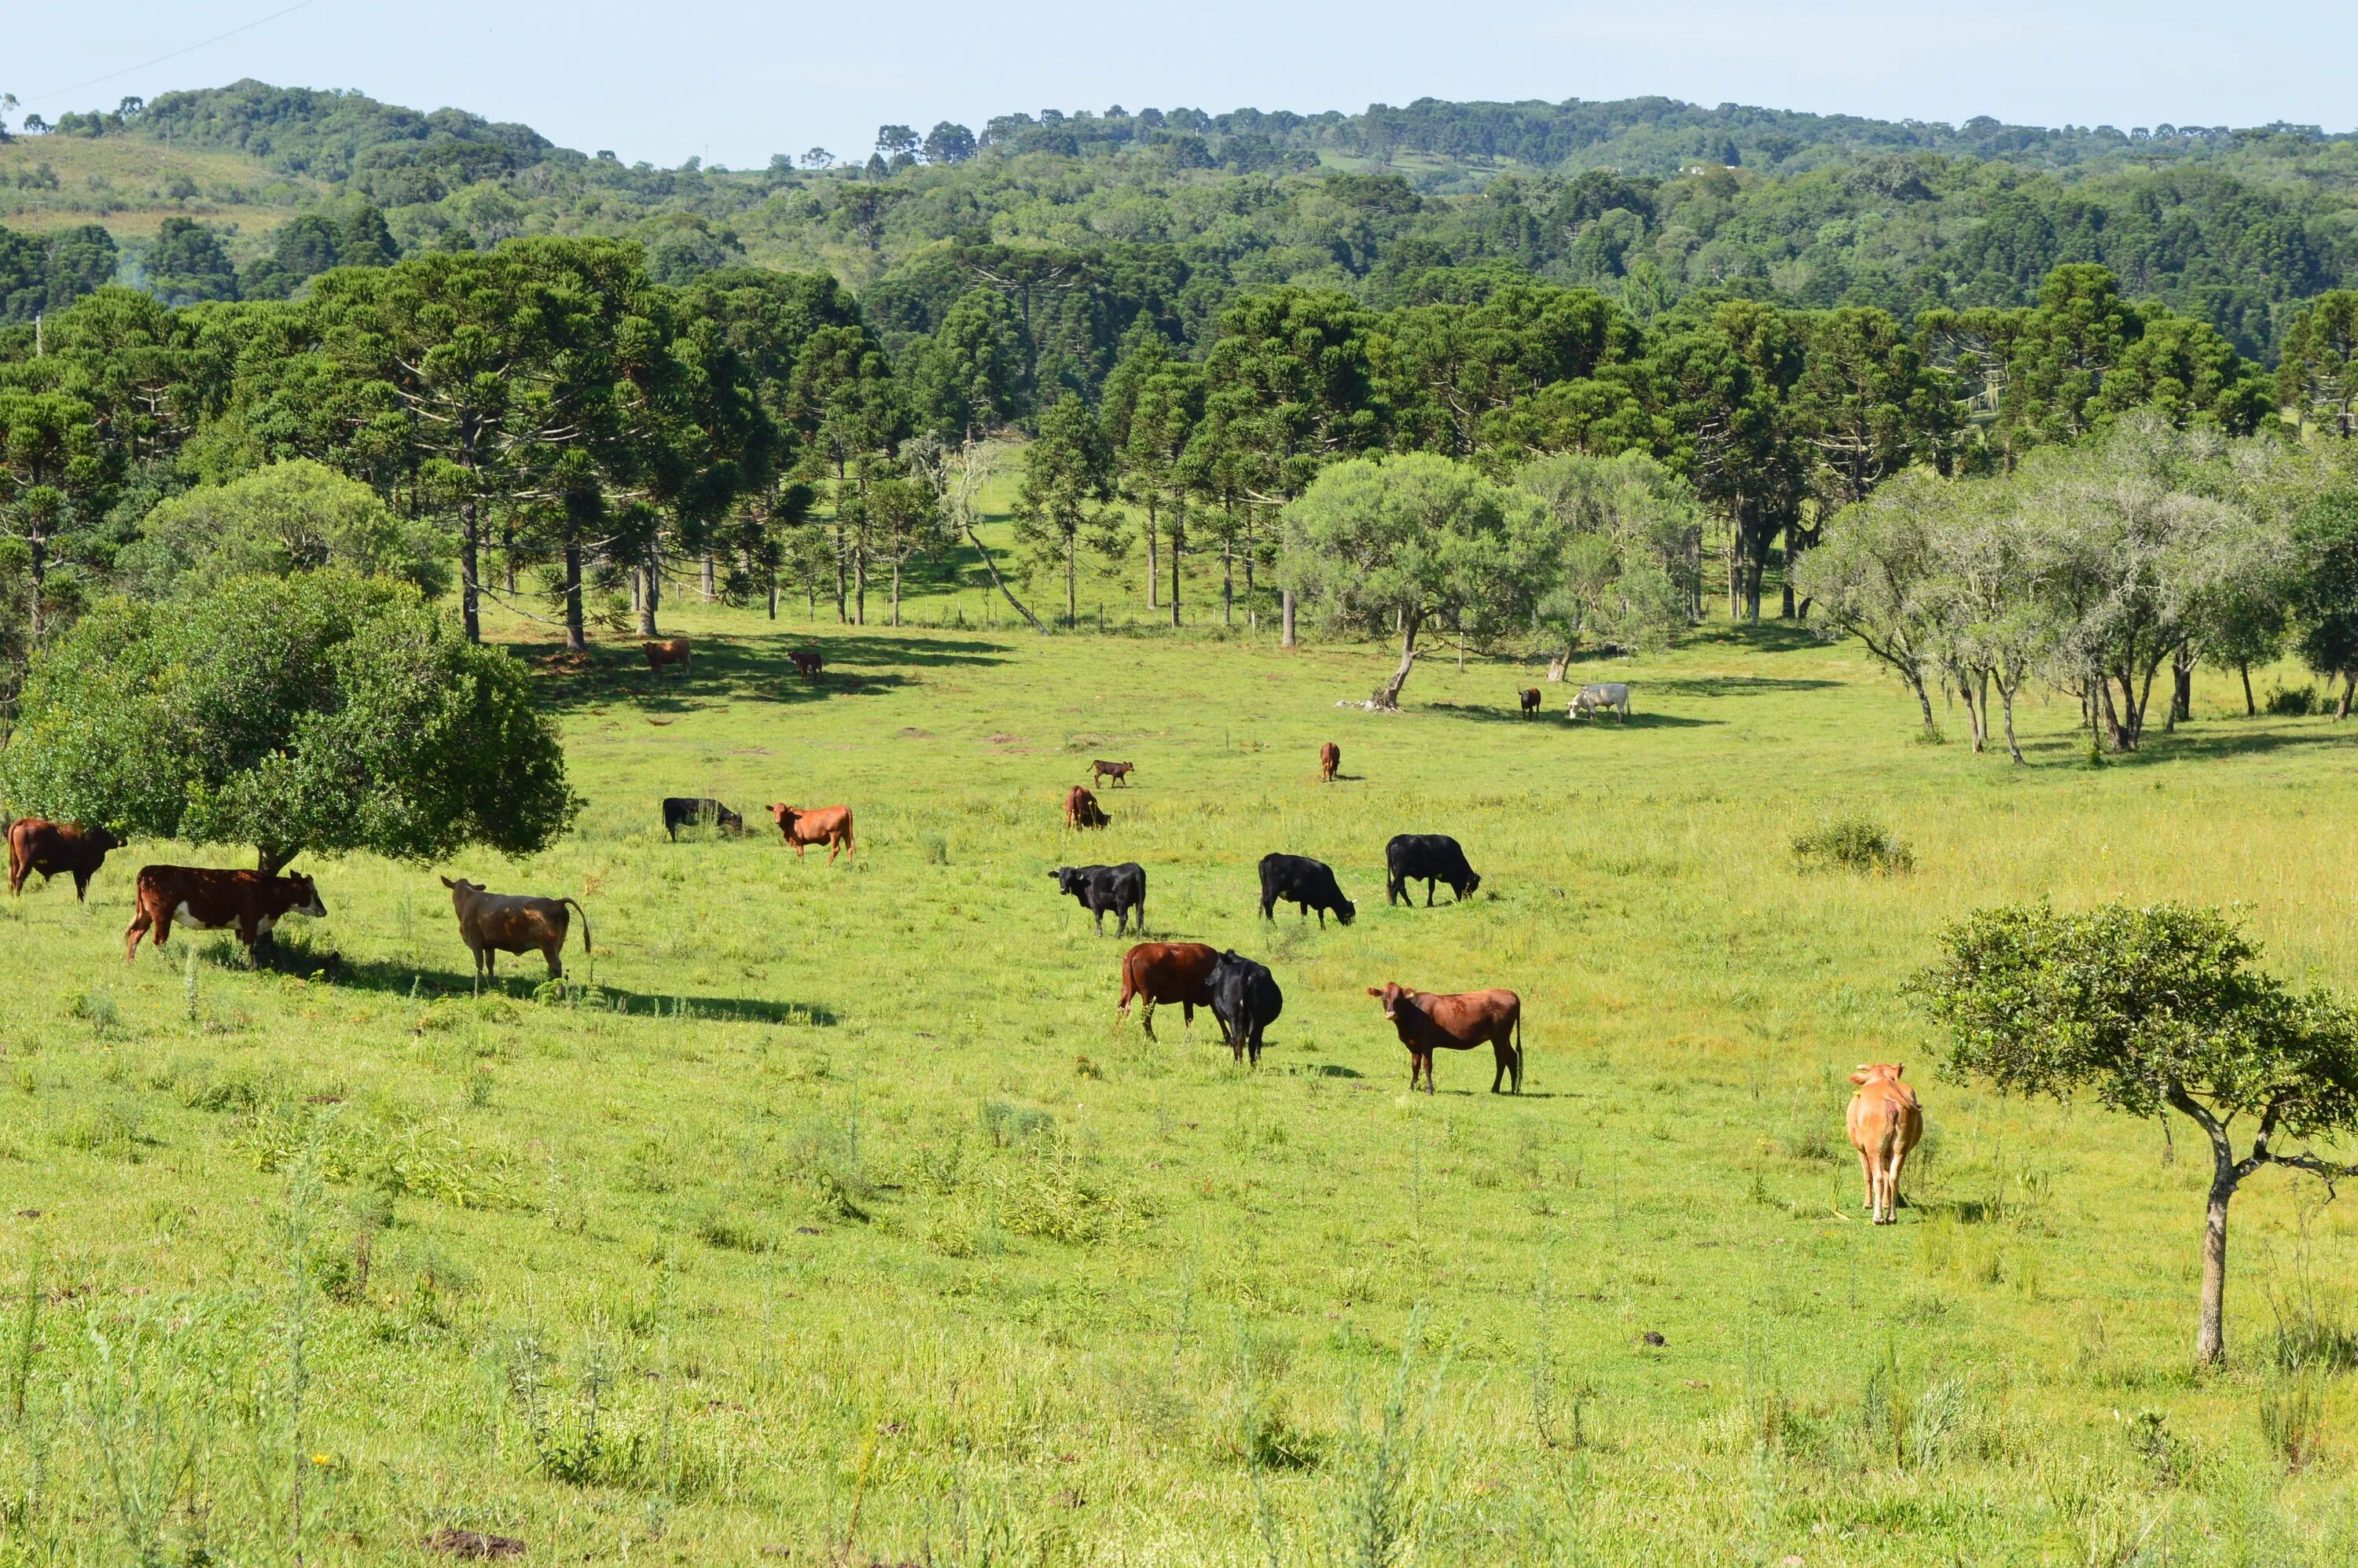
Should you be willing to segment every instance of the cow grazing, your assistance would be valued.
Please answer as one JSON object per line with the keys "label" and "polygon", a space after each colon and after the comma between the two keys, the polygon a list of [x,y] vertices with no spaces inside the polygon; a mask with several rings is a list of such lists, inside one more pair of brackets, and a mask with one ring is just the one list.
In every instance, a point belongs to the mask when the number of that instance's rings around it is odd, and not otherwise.
{"label": "cow grazing", "polygon": [[1310,858],[1271,852],[1260,860],[1260,912],[1265,920],[1273,920],[1273,905],[1281,900],[1296,903],[1303,918],[1314,909],[1319,913],[1322,930],[1327,913],[1332,912],[1342,925],[1348,925],[1356,916],[1356,904],[1341,893],[1332,869],[1325,863]]}
{"label": "cow grazing", "polygon": [[1220,955],[1206,944],[1149,942],[1134,946],[1126,952],[1121,962],[1121,987],[1118,1011],[1125,1020],[1132,999],[1143,1000],[1141,1021],[1148,1039],[1152,1039],[1152,1014],[1157,1004],[1174,1003],[1182,1005],[1186,1027],[1191,1030],[1194,1009],[1211,1006],[1210,979]]}
{"label": "cow grazing", "polygon": [[1501,989],[1447,994],[1417,992],[1389,982],[1381,987],[1369,987],[1367,994],[1380,999],[1385,1016],[1394,1023],[1400,1038],[1412,1056],[1412,1091],[1422,1075],[1426,1093],[1433,1094],[1433,1058],[1436,1049],[1465,1050],[1487,1043],[1493,1047],[1496,1066],[1491,1093],[1511,1077],[1512,1092],[1520,1094],[1523,1067],[1520,1000],[1515,991]]}
{"label": "cow grazing", "polygon": [[1541,694],[1539,688],[1524,688],[1519,694],[1521,713],[1525,716],[1533,716],[1539,713],[1541,703]]}
{"label": "cow grazing", "polygon": [[255,871],[152,865],[142,868],[135,880],[135,917],[125,930],[125,962],[133,962],[141,937],[147,935],[154,947],[163,948],[176,918],[201,930],[235,929],[253,963],[257,943],[268,937],[277,922],[290,913],[324,920],[327,914],[312,879],[303,874],[270,875]]}
{"label": "cow grazing", "polygon": [[1109,827],[1110,819],[1099,806],[1092,792],[1085,786],[1076,784],[1069,791],[1065,804],[1065,818],[1068,828],[1099,828]]}
{"label": "cow grazing", "polygon": [[666,836],[676,841],[677,830],[683,827],[711,826],[733,835],[741,835],[744,829],[741,817],[717,800],[708,797],[665,797],[661,804]]}
{"label": "cow grazing", "polygon": [[802,676],[807,681],[815,681],[819,678],[823,668],[823,660],[819,651],[813,649],[797,649],[789,651],[788,657]]}
{"label": "cow grazing", "polygon": [[1567,715],[1575,719],[1584,716],[1595,718],[1600,709],[1614,709],[1624,723],[1630,713],[1629,687],[1624,683],[1606,683],[1584,686],[1575,696]]}
{"label": "cow grazing", "polygon": [[1084,909],[1093,913],[1098,934],[1101,936],[1103,913],[1117,913],[1117,935],[1124,934],[1133,914],[1142,935],[1146,879],[1144,869],[1133,861],[1113,866],[1096,865],[1061,868],[1050,873],[1057,884],[1059,892],[1075,897]]}
{"label": "cow grazing", "polygon": [[1319,755],[1321,783],[1333,783],[1338,774],[1341,754],[1337,746],[1331,741],[1321,744]]}
{"label": "cow grazing", "polygon": [[827,863],[833,863],[839,849],[847,860],[856,857],[853,819],[850,808],[842,806],[798,809],[777,802],[767,806],[786,842],[795,847],[798,859],[804,858],[806,848],[822,844],[828,847]]}
{"label": "cow grazing", "polygon": [[1900,1175],[1907,1155],[1922,1136],[1921,1108],[1911,1087],[1900,1082],[1904,1064],[1865,1064],[1849,1076],[1856,1088],[1846,1115],[1848,1136],[1860,1156],[1866,1188],[1865,1207],[1877,1225],[1896,1222]]}
{"label": "cow grazing", "polygon": [[1208,981],[1211,1009],[1227,1034],[1236,1061],[1249,1059],[1257,1066],[1266,1028],[1281,1015],[1283,1003],[1282,994],[1269,968],[1256,961],[1242,957],[1231,950],[1219,954]]}
{"label": "cow grazing", "polygon": [[1134,762],[1097,760],[1090,764],[1094,782],[1101,786],[1108,778],[1114,780],[1116,784],[1126,787],[1128,776],[1135,770]]}
{"label": "cow grazing", "polygon": [[568,938],[569,925],[568,908],[582,914],[584,954],[591,951],[590,925],[585,911],[575,899],[493,894],[479,884],[443,877],[442,883],[450,891],[462,941],[471,951],[478,980],[495,979],[496,955],[501,952],[519,955],[537,949],[544,957],[550,979],[563,979],[560,953]]}
{"label": "cow grazing", "polygon": [[89,881],[103,866],[108,852],[124,843],[103,827],[87,827],[76,823],[57,823],[34,816],[11,822],[7,829],[8,882],[11,896],[18,895],[27,876],[37,872],[46,881],[60,873],[71,873],[78,901],[84,901]]}
{"label": "cow grazing", "polygon": [[684,680],[691,674],[691,643],[687,638],[665,641],[650,641],[643,643],[643,649],[651,673],[659,678],[665,665],[676,665]]}
{"label": "cow grazing", "polygon": [[1435,882],[1448,883],[1460,903],[1479,888],[1482,879],[1472,871],[1457,840],[1444,835],[1404,834],[1394,837],[1386,846],[1388,905],[1397,902],[1413,902],[1406,884],[1414,880],[1427,881],[1427,908],[1433,905]]}

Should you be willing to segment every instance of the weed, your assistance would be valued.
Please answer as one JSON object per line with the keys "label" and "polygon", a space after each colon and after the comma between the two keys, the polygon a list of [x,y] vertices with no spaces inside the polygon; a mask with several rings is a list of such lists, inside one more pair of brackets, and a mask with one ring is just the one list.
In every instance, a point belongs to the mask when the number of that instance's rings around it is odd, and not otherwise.
{"label": "weed", "polygon": [[2277,1374],[2259,1394],[2257,1407],[2259,1428],[2269,1453],[2288,1470],[2299,1470],[2316,1458],[2326,1433],[2327,1378],[2316,1369],[2304,1369],[2287,1375]]}
{"label": "weed", "polygon": [[1837,870],[1864,873],[1904,874],[1915,869],[1914,852],[1885,826],[1867,816],[1855,816],[1838,819],[1794,836],[1790,848],[1801,871]]}

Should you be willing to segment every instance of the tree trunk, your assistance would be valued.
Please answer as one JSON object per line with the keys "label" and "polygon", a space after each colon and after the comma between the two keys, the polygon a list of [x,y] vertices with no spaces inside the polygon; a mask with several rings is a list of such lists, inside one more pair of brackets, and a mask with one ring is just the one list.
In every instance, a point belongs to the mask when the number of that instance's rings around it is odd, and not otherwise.
{"label": "tree trunk", "polygon": [[657,614],[660,603],[660,569],[651,554],[649,563],[633,573],[635,595],[639,600],[639,633],[649,639],[658,637]]}
{"label": "tree trunk", "polygon": [[1926,736],[1928,740],[1936,737],[1939,733],[1937,722],[1931,705],[1928,692],[1920,676],[1909,672],[1906,678],[1919,699]]}
{"label": "tree trunk", "polygon": [[503,523],[502,542],[504,588],[508,596],[514,597],[518,590],[518,554],[514,524],[511,521]]}
{"label": "tree trunk", "polygon": [[778,619],[779,595],[779,584],[773,573],[769,579],[767,586],[767,599],[768,619],[773,622]]}
{"label": "tree trunk", "polygon": [[995,564],[970,524],[965,527],[966,535],[980,556],[991,583],[1035,631],[1044,631],[1031,611],[1013,596],[997,573]]}
{"label": "tree trunk", "polygon": [[2195,661],[2188,644],[2181,643],[2172,656],[2173,681],[2169,728],[2173,730],[2180,721],[2190,722],[2192,687]]}
{"label": "tree trunk", "polygon": [[2256,708],[2250,680],[2248,661],[2238,661],[2238,668],[2243,689],[2246,701],[2247,717],[2256,717]]}
{"label": "tree trunk", "polygon": [[479,579],[479,561],[481,544],[481,530],[477,503],[471,499],[462,503],[460,507],[461,580],[461,610],[463,633],[468,642],[478,644],[481,640]]}
{"label": "tree trunk", "polygon": [[702,555],[700,592],[703,601],[709,603],[716,600],[716,566],[714,554],[708,548]]}
{"label": "tree trunk", "polygon": [[299,849],[283,849],[275,848],[257,846],[257,871],[265,877],[275,877],[281,874],[285,867],[299,853]]}
{"label": "tree trunk", "polygon": [[30,602],[28,611],[28,633],[30,642],[37,644],[41,642],[45,631],[43,602],[45,598],[48,558],[46,530],[37,524],[32,530],[29,540],[29,571]]}
{"label": "tree trunk", "polygon": [[568,538],[564,546],[564,610],[567,646],[569,651],[579,653],[588,651],[583,600],[583,569],[582,548],[579,540]]}
{"label": "tree trunk", "polygon": [[2019,765],[2025,762],[2016,733],[2014,719],[2014,687],[2002,678],[1997,683],[2003,709],[2004,728],[2010,756],[2014,763]]}
{"label": "tree trunk", "polygon": [[1290,649],[1297,646],[1295,621],[1295,597],[1291,588],[1281,590],[1282,622],[1281,647]]}
{"label": "tree trunk", "polygon": [[1181,570],[1184,541],[1183,522],[1175,517],[1170,546],[1170,609],[1173,626],[1176,629],[1182,625]]}
{"label": "tree trunk", "polygon": [[2349,719],[2353,707],[2353,688],[2358,688],[2358,672],[2345,672],[2343,687],[2336,713],[2337,720]]}
{"label": "tree trunk", "polygon": [[1233,547],[1231,540],[1224,536],[1222,544],[1223,575],[1223,628],[1232,628],[1235,593]]}
{"label": "tree trunk", "polygon": [[868,554],[864,538],[854,540],[852,551],[852,566],[855,588],[855,611],[852,623],[865,626],[866,565]]}
{"label": "tree trunk", "polygon": [[2111,680],[2100,675],[2097,678],[2097,719],[2110,750],[2117,753],[2124,753],[2133,749],[2134,742],[2116,712]]}
{"label": "tree trunk", "polygon": [[2214,1179],[2208,1196],[2203,1239],[2200,1314],[2195,1355],[2200,1363],[2215,1366],[2224,1361],[2223,1302],[2227,1256],[2228,1206],[2237,1184],[2228,1151],[2214,1151]]}
{"label": "tree trunk", "polygon": [[1076,627],[1076,571],[1077,529],[1067,535],[1066,586],[1067,589],[1067,612],[1066,622],[1068,631]]}
{"label": "tree trunk", "polygon": [[901,624],[901,614],[900,611],[902,593],[901,561],[897,554],[892,562],[891,600],[891,625],[897,630]]}
{"label": "tree trunk", "polygon": [[839,523],[836,529],[835,568],[836,588],[835,598],[839,624],[849,624],[847,563],[849,549],[846,533]]}
{"label": "tree trunk", "polygon": [[1146,554],[1148,558],[1147,590],[1148,608],[1152,612],[1160,610],[1159,599],[1158,519],[1158,495],[1150,488],[1147,496],[1148,515],[1145,531]]}
{"label": "tree trunk", "polygon": [[1396,711],[1400,694],[1417,657],[1416,639],[1421,622],[1421,612],[1406,611],[1401,617],[1401,654],[1400,663],[1387,683],[1371,695],[1371,707]]}

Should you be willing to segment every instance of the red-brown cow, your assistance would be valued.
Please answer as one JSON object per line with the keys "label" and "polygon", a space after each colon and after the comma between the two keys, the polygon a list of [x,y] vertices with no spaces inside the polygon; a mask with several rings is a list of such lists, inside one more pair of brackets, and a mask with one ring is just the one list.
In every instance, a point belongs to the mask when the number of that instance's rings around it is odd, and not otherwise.
{"label": "red-brown cow", "polygon": [[267,936],[279,920],[290,913],[323,919],[327,914],[311,877],[301,874],[272,876],[254,871],[152,865],[141,868],[135,882],[135,917],[125,931],[127,964],[134,959],[140,938],[152,931],[151,944],[159,950],[166,943],[175,918],[201,930],[235,929],[252,961],[257,942]]}
{"label": "red-brown cow", "polygon": [[103,829],[28,816],[12,823],[7,829],[8,881],[11,896],[19,894],[27,876],[38,871],[46,881],[56,875],[70,872],[73,877],[78,902],[85,899],[89,881],[102,867],[108,852],[124,843]]}
{"label": "red-brown cow", "polygon": [[775,802],[768,806],[785,841],[795,847],[800,860],[808,847],[824,844],[829,847],[828,862],[833,863],[839,849],[849,860],[856,855],[852,812],[847,806],[797,809]]}
{"label": "red-brown cow", "polygon": [[1333,783],[1339,770],[1340,755],[1339,748],[1332,741],[1322,744],[1319,753],[1321,783]]}
{"label": "red-brown cow", "polygon": [[453,905],[462,938],[473,956],[477,979],[496,980],[496,957],[501,951],[517,955],[536,950],[543,954],[550,980],[564,978],[560,954],[567,941],[570,921],[568,908],[582,916],[585,954],[591,949],[591,933],[585,909],[573,898],[492,894],[481,884],[442,877],[442,883],[453,892]]}
{"label": "red-brown cow", "polygon": [[1394,1023],[1401,1042],[1412,1054],[1412,1090],[1421,1073],[1427,1094],[1433,1094],[1433,1054],[1439,1049],[1465,1050],[1487,1043],[1493,1047],[1497,1065],[1491,1092],[1498,1093],[1510,1074],[1513,1092],[1520,1094],[1523,1064],[1520,999],[1510,989],[1447,994],[1417,992],[1389,982],[1379,988],[1369,987],[1368,994],[1381,999],[1384,1015]]}
{"label": "red-brown cow", "polygon": [[1211,978],[1220,955],[1205,944],[1149,942],[1133,946],[1122,957],[1119,1013],[1126,1020],[1131,1000],[1143,998],[1142,1022],[1148,1038],[1154,1038],[1151,1022],[1154,1006],[1163,1003],[1181,1003],[1186,1029],[1191,1030],[1194,1008],[1212,1006]]}
{"label": "red-brown cow", "polygon": [[823,667],[823,659],[819,651],[809,649],[789,650],[788,657],[802,676],[807,681],[815,681],[820,676]]}
{"label": "red-brown cow", "polygon": [[659,678],[665,665],[676,665],[684,680],[691,675],[692,642],[686,638],[667,641],[652,641],[643,643],[644,652],[652,674]]}
{"label": "red-brown cow", "polygon": [[1068,829],[1108,827],[1110,819],[1101,808],[1092,792],[1084,785],[1073,785],[1065,801],[1065,816]]}

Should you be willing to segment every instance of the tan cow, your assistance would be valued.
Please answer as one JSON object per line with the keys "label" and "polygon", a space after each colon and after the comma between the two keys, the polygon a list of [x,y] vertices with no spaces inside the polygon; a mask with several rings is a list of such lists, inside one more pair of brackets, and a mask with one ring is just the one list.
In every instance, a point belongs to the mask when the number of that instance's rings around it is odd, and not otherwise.
{"label": "tan cow", "polygon": [[584,952],[591,951],[590,927],[585,912],[574,899],[492,894],[479,884],[442,877],[441,881],[450,891],[462,940],[471,949],[478,979],[494,979],[497,953],[518,954],[537,949],[543,954],[551,980],[563,977],[560,955],[570,929],[568,907],[581,914],[584,929]]}
{"label": "tan cow", "polygon": [[1085,786],[1076,784],[1070,788],[1065,802],[1065,820],[1069,829],[1099,828],[1109,826],[1109,818],[1100,806],[1094,794]]}
{"label": "tan cow", "polygon": [[652,675],[659,679],[665,665],[676,665],[684,680],[691,674],[692,645],[689,639],[682,638],[665,641],[649,641],[643,643],[643,649]]}
{"label": "tan cow", "polygon": [[1920,1139],[1923,1128],[1921,1108],[1912,1089],[1900,1082],[1904,1064],[1865,1064],[1849,1076],[1857,1088],[1849,1106],[1846,1121],[1849,1139],[1859,1152],[1866,1186],[1865,1206],[1877,1224],[1896,1223],[1899,1181],[1906,1156]]}
{"label": "tan cow", "polygon": [[780,803],[772,803],[768,807],[785,842],[795,847],[800,860],[808,847],[823,844],[828,846],[828,863],[833,863],[839,849],[849,860],[856,855],[852,812],[848,806],[838,806],[816,808],[794,808]]}
{"label": "tan cow", "polygon": [[1337,775],[1340,761],[1339,748],[1330,741],[1322,744],[1319,753],[1321,783],[1333,783]]}

